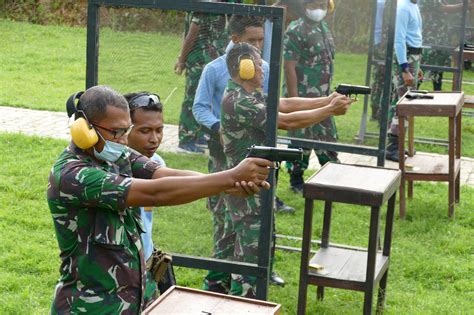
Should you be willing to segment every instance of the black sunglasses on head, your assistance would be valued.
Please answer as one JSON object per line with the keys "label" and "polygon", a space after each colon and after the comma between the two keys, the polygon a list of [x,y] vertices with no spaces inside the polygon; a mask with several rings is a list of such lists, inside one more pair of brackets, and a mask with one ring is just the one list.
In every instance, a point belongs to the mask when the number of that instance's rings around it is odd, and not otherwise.
{"label": "black sunglasses on head", "polygon": [[161,101],[159,96],[156,94],[141,94],[132,98],[129,103],[130,110],[134,110],[140,107],[146,107],[153,104],[157,105],[161,105]]}

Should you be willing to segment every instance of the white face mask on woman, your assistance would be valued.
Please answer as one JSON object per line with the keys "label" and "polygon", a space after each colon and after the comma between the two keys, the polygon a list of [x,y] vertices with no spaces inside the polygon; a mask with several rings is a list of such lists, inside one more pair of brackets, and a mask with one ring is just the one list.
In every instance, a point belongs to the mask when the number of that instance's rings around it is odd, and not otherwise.
{"label": "white face mask on woman", "polygon": [[308,18],[315,22],[319,22],[323,20],[327,14],[327,10],[325,9],[313,9],[315,10],[306,9],[306,14]]}

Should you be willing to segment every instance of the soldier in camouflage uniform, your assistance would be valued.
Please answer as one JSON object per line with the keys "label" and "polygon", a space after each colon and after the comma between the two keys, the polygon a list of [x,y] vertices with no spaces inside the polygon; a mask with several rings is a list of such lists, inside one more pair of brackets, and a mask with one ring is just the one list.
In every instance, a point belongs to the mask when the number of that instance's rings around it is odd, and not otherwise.
{"label": "soldier in camouflage uniform", "polygon": [[[75,138],[56,161],[50,173],[47,197],[59,246],[61,262],[60,272],[61,276],[55,290],[51,314],[87,313],[94,314],[139,314],[157,292],[146,288],[156,285],[147,280],[143,248],[140,234],[143,230],[139,206],[181,204],[229,190],[246,195],[258,192],[258,186],[269,186],[264,180],[272,163],[261,159],[248,159],[229,173],[219,173],[208,175],[187,171],[171,170],[126,147],[127,136],[132,127],[127,103],[124,97],[108,87],[97,86],[87,90],[79,99],[77,106],[68,101],[68,115],[86,119],[85,128],[93,128],[99,139],[91,148],[80,149],[77,145],[83,137]],[[242,181],[247,182],[244,189],[235,186]],[[172,180],[160,178],[165,176],[178,176]]]}
{"label": "soldier in camouflage uniform", "polygon": [[[323,19],[327,12],[329,1],[325,0],[304,0],[306,12],[306,16],[300,18],[290,24],[285,34],[284,39],[285,79],[284,92],[287,97],[314,97],[329,96],[334,71],[333,64],[335,53],[334,40],[327,24]],[[320,123],[305,129],[289,130],[288,135],[293,137],[332,142],[337,142],[337,132],[334,117],[329,117]],[[304,149],[304,159],[298,163],[285,163],[290,173],[290,180],[291,188],[296,192],[302,192],[303,182],[303,174],[308,166],[311,149]],[[332,151],[314,150],[321,166],[330,161],[338,162],[337,153]],[[312,16],[311,12],[324,13],[318,16]]]}
{"label": "soldier in camouflage uniform", "polygon": [[401,0],[397,2],[396,28],[395,37],[395,53],[396,57],[392,66],[392,90],[390,114],[391,123],[388,135],[388,145],[386,149],[386,159],[398,162],[399,158],[398,143],[399,128],[398,125],[398,118],[396,115],[396,105],[399,99],[410,89],[416,89],[418,85],[418,79],[423,76],[420,66],[421,57],[422,34],[422,21],[420,12],[416,0]]}
{"label": "soldier in camouflage uniform", "polygon": [[[238,43],[227,54],[227,66],[232,80],[229,81],[222,103],[221,112],[221,131],[228,168],[234,167],[246,154],[248,148],[252,145],[263,145],[265,140],[266,106],[263,96],[258,91],[263,82],[262,60],[258,49],[246,43]],[[260,195],[256,195],[246,198],[227,195],[225,197],[227,215],[225,219],[230,219],[229,226],[233,226],[236,236],[233,260],[251,263],[257,263],[258,257],[258,242],[261,218],[260,201]],[[295,98],[281,99],[279,108],[278,127],[282,129],[304,128],[325,119],[331,115],[340,115],[345,113],[352,102],[348,97],[334,93],[327,97],[309,99]],[[245,275],[232,274],[230,294],[254,298],[256,278],[251,276]],[[239,75],[239,61],[246,59],[252,59],[256,69],[254,78],[249,80],[242,79]]]}
{"label": "soldier in camouflage uniform", "polygon": [[228,34],[225,29],[226,20],[225,15],[219,15],[204,13],[190,13],[186,14],[185,35],[181,52],[175,67],[176,74],[180,74],[185,70],[186,76],[185,94],[179,121],[179,148],[185,151],[197,153],[205,153],[202,149],[196,147],[196,143],[200,141],[204,134],[193,116],[192,109],[195,94],[201,74],[206,64],[217,58],[225,52],[225,46],[228,42],[229,38]]}
{"label": "soldier in camouflage uniform", "polygon": [[[449,40],[448,36],[449,32],[448,27],[447,13],[443,11],[444,3],[440,0],[420,0],[419,6],[423,21],[423,36],[425,44],[430,46],[435,45],[449,46]],[[450,51],[436,48],[432,48],[424,49],[423,54],[423,64],[441,66],[450,66],[451,62],[450,55]],[[429,75],[433,84],[433,91],[440,91],[442,86],[443,71],[431,71]]]}

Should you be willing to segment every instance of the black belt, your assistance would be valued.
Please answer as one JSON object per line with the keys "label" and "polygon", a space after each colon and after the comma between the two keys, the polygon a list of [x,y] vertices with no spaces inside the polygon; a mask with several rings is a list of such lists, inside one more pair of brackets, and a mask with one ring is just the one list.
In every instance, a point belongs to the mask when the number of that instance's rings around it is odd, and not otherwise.
{"label": "black belt", "polygon": [[416,55],[420,54],[422,53],[422,49],[421,47],[417,48],[413,47],[407,47],[407,54]]}

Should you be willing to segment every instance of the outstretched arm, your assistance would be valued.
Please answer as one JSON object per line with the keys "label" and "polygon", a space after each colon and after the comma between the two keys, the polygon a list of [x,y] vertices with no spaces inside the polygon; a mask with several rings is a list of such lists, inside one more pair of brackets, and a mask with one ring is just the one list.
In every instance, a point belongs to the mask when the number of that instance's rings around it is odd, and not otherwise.
{"label": "outstretched arm", "polygon": [[232,169],[225,171],[206,175],[166,177],[162,178],[148,180],[138,179],[133,179],[127,196],[126,206],[148,206],[175,205],[188,203],[201,198],[218,194],[225,191],[231,191],[235,188],[240,186],[244,183],[249,183],[250,186],[266,186],[266,181],[269,171],[269,167],[273,166],[272,162],[263,159],[249,158],[242,161],[239,165]]}
{"label": "outstretched arm", "polygon": [[320,122],[328,117],[332,115],[341,115],[345,114],[353,101],[346,96],[341,95],[335,98],[327,105],[320,108],[315,109],[298,111],[287,113],[279,113],[278,118],[278,128],[287,130],[299,128],[305,128],[313,125]]}
{"label": "outstretched arm", "polygon": [[342,95],[335,92],[330,95],[326,97],[312,98],[296,97],[284,98],[280,98],[279,109],[280,113],[290,113],[298,111],[309,110],[315,109],[323,107],[327,105],[335,98]]}

